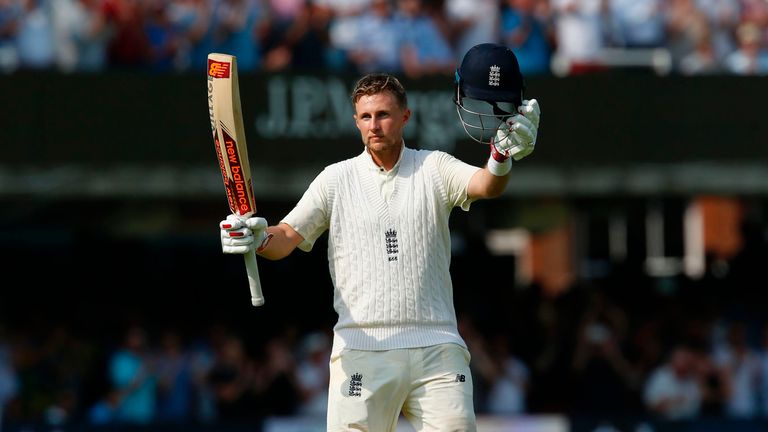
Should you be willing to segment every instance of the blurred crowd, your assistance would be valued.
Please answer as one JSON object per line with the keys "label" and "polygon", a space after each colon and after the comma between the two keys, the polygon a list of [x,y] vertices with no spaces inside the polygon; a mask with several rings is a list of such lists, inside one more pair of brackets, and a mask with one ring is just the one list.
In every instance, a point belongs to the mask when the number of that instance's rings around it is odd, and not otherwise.
{"label": "blurred crowd", "polygon": [[[554,413],[598,417],[647,416],[670,421],[703,418],[768,419],[768,323],[760,313],[744,313],[748,299],[728,300],[729,281],[678,281],[673,294],[669,282],[660,284],[649,279],[639,285],[623,280],[620,285],[583,283],[556,297],[544,295],[534,288],[497,293],[498,302],[479,302],[480,309],[460,311],[459,328],[471,351],[477,413],[505,416],[535,413]],[[33,326],[0,329],[0,411],[11,424],[98,425],[121,424],[217,424],[258,422],[269,416],[324,416],[327,402],[328,366],[331,342],[330,329],[300,328],[288,323],[260,329],[259,340],[239,326],[217,322],[197,331],[186,323],[172,328],[138,320],[125,326],[120,335],[104,340],[60,322],[37,328]]]}
{"label": "blurred crowd", "polygon": [[243,334],[221,324],[214,324],[199,334],[192,335],[188,329],[158,328],[136,322],[127,326],[116,344],[103,343],[91,335],[76,334],[65,324],[54,324],[42,334],[29,329],[0,336],[0,415],[5,405],[5,421],[15,425],[32,424],[64,425],[85,424],[100,426],[112,424],[136,425],[232,422],[245,421],[255,422],[267,415],[325,415],[330,340],[326,332],[316,331],[299,334],[293,328],[271,335],[256,351]]}
{"label": "blurred crowd", "polygon": [[[95,72],[110,69],[136,69],[163,72],[177,72],[205,68],[207,53],[216,51],[236,54],[242,71],[318,71],[363,73],[378,70],[418,77],[433,74],[451,74],[468,48],[482,42],[502,42],[518,54],[524,74],[551,74],[554,63],[561,72],[574,74],[645,62],[649,68],[665,60],[670,71],[686,74],[726,73],[737,74],[768,74],[768,2],[761,0],[0,0],[0,71],[33,70],[55,70],[65,72]],[[662,55],[633,55],[659,49]]]}

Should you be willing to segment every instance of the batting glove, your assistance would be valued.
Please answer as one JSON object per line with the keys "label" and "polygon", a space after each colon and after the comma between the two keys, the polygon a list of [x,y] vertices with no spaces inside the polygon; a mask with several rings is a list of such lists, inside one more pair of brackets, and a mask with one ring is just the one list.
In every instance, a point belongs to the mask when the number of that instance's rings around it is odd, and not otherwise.
{"label": "batting glove", "polygon": [[261,251],[267,246],[273,235],[266,232],[268,224],[266,219],[258,217],[244,218],[234,215],[229,215],[226,219],[220,222],[221,238],[222,249],[224,253],[231,254],[244,254],[250,252],[255,248],[257,253]]}
{"label": "batting glove", "polygon": [[507,119],[498,129],[493,145],[494,149],[502,155],[512,158],[517,161],[529,155],[534,150],[536,141],[540,117],[540,108],[536,99],[524,100],[518,108],[519,113]]}

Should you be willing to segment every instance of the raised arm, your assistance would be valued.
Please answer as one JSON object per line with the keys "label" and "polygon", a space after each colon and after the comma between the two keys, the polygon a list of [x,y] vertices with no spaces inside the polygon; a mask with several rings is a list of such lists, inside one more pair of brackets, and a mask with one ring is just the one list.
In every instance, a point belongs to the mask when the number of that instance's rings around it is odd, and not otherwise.
{"label": "raised arm", "polygon": [[509,172],[501,176],[495,175],[486,167],[475,172],[469,183],[467,193],[468,197],[472,200],[498,197],[502,194],[506,187],[509,177]]}
{"label": "raised arm", "polygon": [[519,114],[509,117],[499,128],[490,145],[491,154],[485,167],[474,174],[468,186],[468,195],[469,199],[492,198],[497,197],[502,194],[506,187],[511,169],[511,159],[519,160],[530,154],[534,149],[536,141],[540,115],[540,108],[536,99],[524,100],[518,110]]}

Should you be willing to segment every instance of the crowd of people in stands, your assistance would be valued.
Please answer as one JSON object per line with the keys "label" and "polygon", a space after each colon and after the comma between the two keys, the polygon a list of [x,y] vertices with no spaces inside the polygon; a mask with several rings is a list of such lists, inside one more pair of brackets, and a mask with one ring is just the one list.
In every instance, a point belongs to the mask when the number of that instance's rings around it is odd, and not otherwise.
{"label": "crowd of people in stands", "polygon": [[[459,328],[471,351],[477,414],[508,416],[547,413],[601,417],[641,416],[664,420],[682,420],[712,417],[744,420],[768,418],[768,324],[761,306],[733,288],[734,278],[656,281],[628,276],[605,283],[579,283],[562,295],[548,296],[534,287],[495,294],[499,302],[478,301],[475,308],[459,309]],[[300,328],[290,320],[259,330],[260,339],[255,341],[252,332],[222,320],[195,331],[186,318],[170,327],[148,320],[136,320],[104,339],[71,327],[71,322],[55,322],[44,326],[0,327],[0,410],[8,423],[86,424],[95,425],[124,424],[256,424],[270,416],[325,416],[331,335],[323,326]]]}
{"label": "crowd of people in stands", "polygon": [[[416,78],[432,74],[452,74],[456,64],[471,45],[486,42],[500,42],[516,51],[524,73],[530,75],[551,73],[554,58],[569,73],[587,72],[627,62],[606,61],[606,49],[625,54],[650,49],[663,49],[668,55],[671,70],[684,74],[726,73],[751,75],[768,73],[768,4],[763,0],[0,0],[0,71],[33,70],[54,70],[66,72],[95,72],[111,69],[136,69],[160,72],[181,72],[205,67],[207,53],[215,51],[236,54],[242,71],[321,71],[363,73],[375,70],[393,72]],[[655,63],[659,57],[649,57],[648,63]]]}

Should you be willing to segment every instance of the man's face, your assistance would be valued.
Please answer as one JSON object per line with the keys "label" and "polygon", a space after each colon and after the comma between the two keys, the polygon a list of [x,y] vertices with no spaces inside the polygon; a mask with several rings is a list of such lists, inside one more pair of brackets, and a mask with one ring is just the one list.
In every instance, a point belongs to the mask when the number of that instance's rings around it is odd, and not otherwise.
{"label": "man's face", "polygon": [[389,92],[385,92],[372,95],[363,95],[355,104],[355,117],[356,125],[361,134],[362,141],[370,151],[377,152],[400,148],[402,141],[402,135],[403,129],[409,118],[411,113],[409,109],[400,107],[394,95]]}

